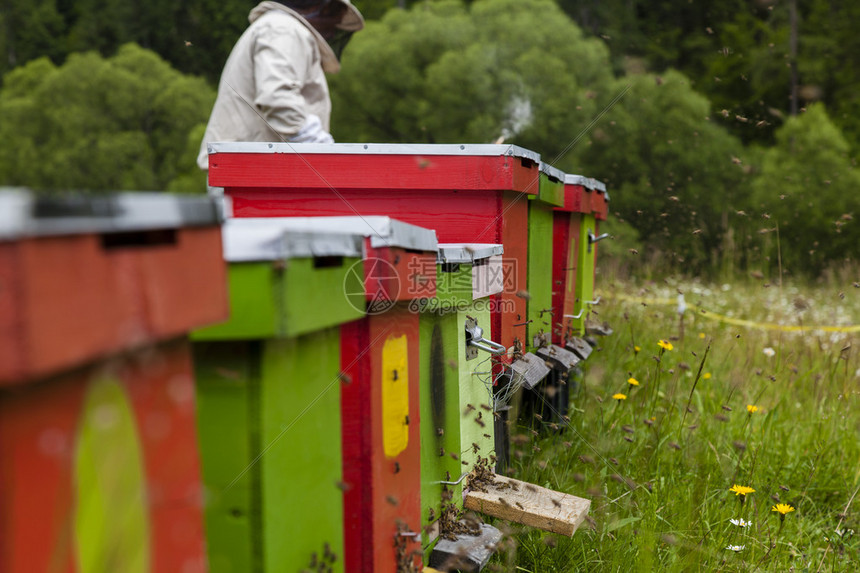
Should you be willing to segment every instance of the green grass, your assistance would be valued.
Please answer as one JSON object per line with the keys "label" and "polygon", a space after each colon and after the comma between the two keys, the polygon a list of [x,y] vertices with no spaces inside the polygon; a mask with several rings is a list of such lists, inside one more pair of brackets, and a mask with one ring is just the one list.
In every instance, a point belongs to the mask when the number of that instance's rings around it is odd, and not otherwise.
{"label": "green grass", "polygon": [[[761,285],[709,285],[668,281],[657,284],[603,283],[598,314],[615,328],[587,362],[583,382],[571,401],[571,424],[563,433],[536,438],[518,447],[513,466],[516,478],[592,499],[590,518],[571,539],[526,528],[514,528],[490,566],[496,570],[538,572],[561,571],[860,571],[860,542],[856,495],[860,482],[860,410],[857,397],[860,386],[860,346],[856,332],[817,331],[814,326],[860,324],[860,290],[851,284],[802,288]],[[805,327],[799,332],[751,328],[706,317],[687,309],[683,337],[676,305],[646,301],[676,298],[683,291],[687,302],[728,318]],[[745,501],[728,490],[735,484],[755,488]],[[772,506],[784,502],[796,508],[781,521]],[[660,339],[670,340],[674,349],[665,352],[657,344]],[[745,529],[729,522],[740,517],[751,522]],[[512,432],[532,436],[522,422]],[[631,375],[642,384],[633,389],[626,382]],[[628,396],[623,402],[610,398],[619,391]],[[745,547],[738,552],[727,549],[729,545]]]}

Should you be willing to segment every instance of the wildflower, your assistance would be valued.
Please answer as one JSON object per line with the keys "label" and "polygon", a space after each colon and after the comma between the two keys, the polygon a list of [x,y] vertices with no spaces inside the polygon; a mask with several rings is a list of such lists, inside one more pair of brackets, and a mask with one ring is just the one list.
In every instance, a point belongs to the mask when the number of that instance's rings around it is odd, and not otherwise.
{"label": "wildflower", "polygon": [[780,514],[782,520],[786,514],[796,510],[791,505],[783,503],[779,503],[772,507],[772,511],[777,512]]}
{"label": "wildflower", "polygon": [[751,414],[756,413],[759,409],[757,406],[749,404],[746,408],[747,408],[748,413]]}
{"label": "wildflower", "polygon": [[735,552],[739,552],[745,549],[745,545],[729,545],[725,548],[728,550],[734,551]]}
{"label": "wildflower", "polygon": [[627,380],[627,381],[630,386],[638,386],[641,384],[635,378],[631,377]]}
{"label": "wildflower", "polygon": [[739,496],[745,497],[747,494],[755,492],[753,488],[746,486],[741,486],[735,484],[728,490]]}
{"label": "wildflower", "polygon": [[704,339],[706,337],[705,333],[701,332],[698,335],[698,336],[700,339]]}
{"label": "wildflower", "polygon": [[612,398],[618,401],[626,400],[627,396],[625,394],[621,393],[617,393],[613,395]]}
{"label": "wildflower", "polygon": [[663,350],[670,351],[673,349],[673,345],[668,341],[662,339],[658,341],[658,346],[660,346]]}
{"label": "wildflower", "polygon": [[710,379],[712,375],[709,372],[705,372],[702,377],[705,381],[706,380]]}
{"label": "wildflower", "polygon": [[[635,354],[638,354],[641,350],[642,349],[638,346],[636,346],[634,345],[633,349]],[[857,375],[860,376],[860,374]]]}
{"label": "wildflower", "polygon": [[751,526],[751,521],[745,520],[742,518],[738,519],[730,519],[730,523],[732,523],[732,524],[743,528]]}
{"label": "wildflower", "polygon": [[763,353],[768,357],[773,357],[776,353],[774,349],[770,347],[766,347],[763,349]]}

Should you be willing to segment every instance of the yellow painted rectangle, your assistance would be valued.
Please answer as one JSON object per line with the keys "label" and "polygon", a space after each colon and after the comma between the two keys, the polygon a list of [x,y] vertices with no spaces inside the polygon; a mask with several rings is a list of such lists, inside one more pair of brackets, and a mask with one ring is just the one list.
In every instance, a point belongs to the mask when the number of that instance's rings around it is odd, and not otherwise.
{"label": "yellow painted rectangle", "polygon": [[408,342],[406,334],[399,337],[389,337],[383,345],[381,362],[382,366],[381,380],[382,386],[382,430],[384,454],[390,458],[394,458],[407,448],[408,442],[409,387],[408,356]]}

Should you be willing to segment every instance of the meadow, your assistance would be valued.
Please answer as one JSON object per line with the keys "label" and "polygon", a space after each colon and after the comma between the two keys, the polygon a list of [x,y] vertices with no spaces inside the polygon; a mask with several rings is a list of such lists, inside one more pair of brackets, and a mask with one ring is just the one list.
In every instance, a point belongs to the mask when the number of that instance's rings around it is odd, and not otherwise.
{"label": "meadow", "polygon": [[[571,539],[526,528],[507,528],[505,541],[489,568],[500,571],[860,571],[860,540],[856,498],[860,484],[860,411],[857,407],[860,378],[856,324],[860,324],[860,284],[831,278],[826,285],[776,285],[760,280],[714,285],[679,279],[643,282],[602,278],[600,284],[599,320],[609,322],[615,333],[601,339],[578,380],[572,380],[570,424],[559,433],[541,429],[539,420],[521,422],[513,431],[514,477],[593,500],[589,518]],[[684,294],[685,313],[679,315],[678,294]]]}

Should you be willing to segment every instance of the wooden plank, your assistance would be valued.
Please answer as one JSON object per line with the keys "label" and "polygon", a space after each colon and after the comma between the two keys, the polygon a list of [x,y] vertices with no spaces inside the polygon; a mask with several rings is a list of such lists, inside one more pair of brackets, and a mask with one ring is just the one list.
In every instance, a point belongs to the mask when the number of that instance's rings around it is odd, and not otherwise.
{"label": "wooden plank", "polygon": [[509,192],[504,194],[502,202],[502,223],[501,242],[504,246],[505,272],[504,290],[500,297],[501,303],[493,313],[493,321],[492,328],[495,342],[499,342],[507,348],[513,347],[515,339],[519,339],[525,347],[526,335],[527,300],[523,295],[527,288],[528,242],[528,202],[527,195]]}
{"label": "wooden plank", "polygon": [[585,322],[592,306],[585,304],[594,299],[595,256],[597,251],[592,247],[589,251],[588,231],[596,232],[597,228],[595,217],[590,214],[584,214],[580,222],[578,251],[577,255],[576,294],[576,300],[573,315],[578,314],[584,310],[579,318],[571,320],[570,325],[576,335],[583,336],[585,332]]}
{"label": "wooden plank", "polygon": [[[394,542],[403,542],[407,556],[421,547],[413,536],[400,536],[402,526],[410,533],[421,531],[421,495],[419,414],[419,315],[409,311],[406,304],[400,303],[384,313],[344,324],[341,329],[341,368],[348,382],[342,387],[341,406],[343,460],[343,480],[349,485],[344,495],[344,518],[345,570],[394,573],[398,568]],[[405,400],[409,414],[397,419],[386,417]],[[405,356],[399,339],[406,337]],[[406,380],[406,386],[392,383]],[[393,344],[386,352],[386,344]],[[421,562],[416,554],[415,563]]]}
{"label": "wooden plank", "polygon": [[260,342],[198,342],[193,345],[198,433],[202,475],[207,497],[204,512],[209,570],[214,573],[263,570],[259,551],[260,525],[260,512],[254,501],[259,502],[258,480],[252,478],[259,469],[259,464],[249,467],[257,452],[250,439],[258,422],[256,411],[252,411],[252,388],[259,385],[260,355]]}
{"label": "wooden plank", "polygon": [[[495,333],[490,327],[490,311],[484,306],[474,307],[457,313],[458,328],[460,333],[458,337],[458,358],[460,403],[458,412],[460,429],[460,459],[466,464],[461,467],[467,472],[476,465],[478,456],[486,458],[495,453],[494,427],[491,395],[481,378],[490,374],[477,375],[476,370],[485,372],[491,369],[488,359],[490,355],[483,351],[479,351],[478,357],[470,361],[465,359],[466,345],[464,330],[467,317],[472,316],[484,330],[484,336],[490,340],[496,341]],[[478,452],[474,451],[473,443],[478,445]],[[455,481],[460,474],[452,476]]]}
{"label": "wooden plank", "polygon": [[[153,571],[180,571],[189,563],[204,563],[206,559],[203,509],[200,504],[201,472],[196,421],[195,388],[190,343],[181,337],[143,350],[130,356],[129,364],[122,370],[123,385],[134,413],[137,437],[144,462],[149,530],[149,560]],[[116,505],[129,503],[123,499],[116,501]]]}
{"label": "wooden plank", "polygon": [[495,191],[499,189],[508,189],[537,194],[539,169],[536,163],[506,156],[444,156],[328,154],[291,154],[269,153],[259,154],[237,153],[218,153],[210,158],[209,180],[211,185],[227,188],[228,195],[233,187],[256,188],[272,187],[318,189],[363,189],[480,190]]}
{"label": "wooden plank", "polygon": [[[428,527],[433,520],[429,517],[432,508],[434,519],[440,515],[442,500],[442,481],[456,481],[462,472],[460,462],[448,454],[460,452],[460,395],[457,359],[458,339],[465,337],[460,333],[458,313],[423,312],[420,316],[420,423],[421,443],[420,450],[422,527]],[[460,486],[453,486],[454,499],[462,499]],[[431,539],[423,538],[425,546]]]}
{"label": "wooden plank", "polygon": [[469,491],[465,494],[464,504],[466,508],[509,521],[568,536],[572,536],[585,519],[591,504],[590,500],[551,490],[522,481],[496,475],[494,485],[486,485],[487,492]]}
{"label": "wooden plank", "polygon": [[531,350],[542,345],[543,341],[549,342],[554,318],[552,310],[553,218],[553,212],[549,205],[532,200],[529,204],[528,227],[528,263],[527,286],[529,297],[527,301],[528,317],[529,322],[526,328],[527,334],[525,348]]}
{"label": "wooden plank", "polygon": [[201,229],[178,229],[175,244],[107,248],[101,235],[93,234],[32,238],[4,244],[0,250],[0,309],[15,308],[15,312],[0,312],[0,365],[0,385],[25,382],[73,368],[117,352],[186,333],[190,329],[227,318],[227,296],[219,227]]}
{"label": "wooden plank", "polygon": [[298,337],[264,341],[263,346],[260,391],[260,442],[265,454],[258,462],[261,474],[263,561],[265,571],[295,571],[312,563],[313,555],[322,556],[327,545],[336,558],[331,570],[339,572],[344,571],[343,514],[343,495],[338,486],[342,478],[339,363],[339,328],[331,328]]}
{"label": "wooden plank", "polygon": [[501,227],[499,197],[499,192],[442,190],[432,192],[403,189],[386,190],[382,189],[353,190],[345,189],[308,189],[289,187],[258,189],[233,188],[227,190],[233,202],[234,217],[277,217],[385,215],[403,222],[436,230],[438,242],[457,243],[500,243],[497,230]]}
{"label": "wooden plank", "polygon": [[569,231],[571,215],[565,212],[555,211],[553,217],[552,281],[552,342],[561,346],[564,342],[565,334],[563,324],[564,307],[566,291],[569,287],[572,291],[575,278],[575,268],[567,263],[571,251]]}
{"label": "wooden plank", "polygon": [[565,186],[562,182],[552,179],[545,174],[541,172],[539,183],[539,192],[538,197],[540,201],[558,207],[564,207],[566,202],[565,191]]}

